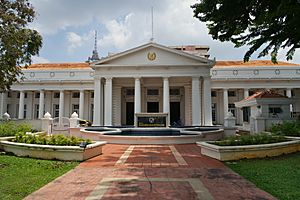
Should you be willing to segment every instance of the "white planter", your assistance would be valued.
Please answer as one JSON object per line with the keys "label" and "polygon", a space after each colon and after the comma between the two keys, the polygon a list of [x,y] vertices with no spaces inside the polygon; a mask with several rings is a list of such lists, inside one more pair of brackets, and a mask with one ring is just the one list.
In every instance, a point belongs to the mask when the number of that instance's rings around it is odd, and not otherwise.
{"label": "white planter", "polygon": [[247,158],[247,159],[252,158],[259,158],[277,156],[282,154],[286,154],[295,152],[300,151],[300,140],[292,140],[294,141],[290,141],[270,144],[253,145],[235,146],[220,146],[212,144],[205,142],[197,142],[197,145],[201,147],[201,152],[202,154],[222,161],[237,160]]}
{"label": "white planter", "polygon": [[18,156],[26,156],[35,158],[50,159],[54,159],[68,161],[81,161],[86,160],[95,156],[102,154],[102,148],[107,142],[96,142],[92,144],[88,144],[86,148],[82,148],[78,146],[64,146],[46,145],[30,144],[10,142],[8,141],[0,141],[0,146],[2,146],[3,150],[7,152],[10,152]]}

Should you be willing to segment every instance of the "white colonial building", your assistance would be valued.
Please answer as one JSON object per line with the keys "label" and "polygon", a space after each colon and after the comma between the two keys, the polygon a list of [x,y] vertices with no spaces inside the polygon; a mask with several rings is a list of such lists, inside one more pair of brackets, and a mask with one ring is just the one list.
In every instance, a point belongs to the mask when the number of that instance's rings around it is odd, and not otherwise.
{"label": "white colonial building", "polygon": [[[281,62],[275,65],[269,61],[251,61],[247,63],[240,61],[217,61],[209,59],[208,46],[179,46],[169,47],[152,42],[120,53],[110,55],[104,58],[97,60],[97,52],[95,51],[90,63],[66,63],[34,64],[23,70],[25,79],[13,85],[11,91],[1,94],[0,105],[1,117],[5,112],[9,113],[11,118],[33,120],[42,118],[45,112],[51,113],[52,117],[69,117],[73,112],[77,112],[80,118],[92,121],[94,125],[136,125],[136,113],[165,113],[168,117],[168,125],[202,125],[223,124],[224,118],[228,111],[232,112],[236,118],[236,124],[248,123],[250,114],[246,110],[236,109],[234,103],[247,97],[257,90],[266,89],[273,89],[293,99],[294,104],[290,106],[291,114],[295,116],[300,114],[300,65]],[[279,110],[270,106],[270,113]]]}

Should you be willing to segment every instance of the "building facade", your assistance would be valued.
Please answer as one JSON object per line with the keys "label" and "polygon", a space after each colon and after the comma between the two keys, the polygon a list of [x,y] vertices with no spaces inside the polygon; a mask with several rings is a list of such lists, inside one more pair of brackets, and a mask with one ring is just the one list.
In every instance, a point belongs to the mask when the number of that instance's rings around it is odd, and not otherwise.
{"label": "building facade", "polygon": [[23,70],[25,79],[13,85],[10,92],[1,93],[0,104],[1,117],[6,111],[12,118],[32,120],[42,118],[45,112],[51,113],[52,117],[69,117],[74,112],[78,113],[80,118],[92,121],[94,125],[136,125],[136,113],[168,113],[168,125],[202,125],[223,124],[224,118],[228,111],[232,112],[236,118],[236,124],[243,124],[248,122],[247,113],[240,109],[235,108],[234,102],[237,102],[247,97],[257,90],[266,89],[273,89],[295,100],[290,107],[292,115],[297,116],[300,112],[300,65],[281,62],[275,65],[269,61],[251,61],[247,63],[240,61],[217,61],[209,59],[208,46],[167,47],[153,42],[88,63],[66,63],[34,64]]}

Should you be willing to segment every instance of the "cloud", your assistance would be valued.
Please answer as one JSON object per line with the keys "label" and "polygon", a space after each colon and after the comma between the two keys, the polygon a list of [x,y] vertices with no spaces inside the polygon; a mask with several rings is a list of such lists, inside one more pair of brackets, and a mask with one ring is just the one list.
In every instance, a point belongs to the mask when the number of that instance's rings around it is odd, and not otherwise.
{"label": "cloud", "polygon": [[[196,0],[111,0],[91,0],[87,1],[81,0],[30,0],[38,13],[37,18],[31,26],[36,29],[46,38],[43,49],[47,52],[47,57],[52,55],[51,60],[56,60],[63,59],[67,61],[82,60],[83,55],[88,56],[92,50],[94,30],[98,29],[98,48],[100,54],[105,55],[110,51],[122,51],[149,42],[151,35],[151,15],[150,10],[152,5],[154,8],[154,34],[155,42],[165,45],[186,45],[190,44],[209,45],[210,49],[211,58],[215,57],[219,60],[229,59],[237,59],[242,60],[247,47],[238,48],[234,48],[232,44],[228,42],[223,43],[212,39],[205,24],[193,17],[193,10],[189,7],[198,1]],[[300,52],[296,51],[293,62],[300,62]],[[280,59],[284,61],[284,56],[280,55]],[[257,59],[254,55],[251,59]],[[55,53],[49,52],[54,50],[55,48]],[[262,59],[269,59],[268,56]],[[59,44],[54,45],[55,41]],[[61,38],[65,38],[63,42]]]}
{"label": "cloud", "polygon": [[94,33],[91,31],[86,34],[83,34],[82,36],[76,33],[72,32],[67,32],[66,36],[68,44],[68,53],[70,54],[74,53],[74,51],[80,47],[81,47],[85,44],[93,39],[93,37]]}
{"label": "cloud", "polygon": [[32,59],[32,63],[49,63],[51,62],[47,59],[43,57],[37,56],[33,56]]}
{"label": "cloud", "polygon": [[108,47],[112,45],[121,49],[127,46],[128,45],[128,41],[130,40],[132,36],[132,31],[128,29],[131,25],[132,17],[133,16],[135,15],[132,13],[130,13],[124,17],[124,19],[118,21],[116,20],[112,20],[105,22],[105,26],[108,32],[108,33],[103,36],[99,43],[100,43],[101,47]]}

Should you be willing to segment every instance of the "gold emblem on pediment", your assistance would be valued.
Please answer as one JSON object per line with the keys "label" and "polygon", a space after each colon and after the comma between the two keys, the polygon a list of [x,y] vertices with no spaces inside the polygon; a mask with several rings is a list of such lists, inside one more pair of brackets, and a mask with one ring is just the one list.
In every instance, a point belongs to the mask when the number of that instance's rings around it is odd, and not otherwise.
{"label": "gold emblem on pediment", "polygon": [[152,61],[156,59],[156,53],[154,52],[148,52],[147,56],[148,60]]}

